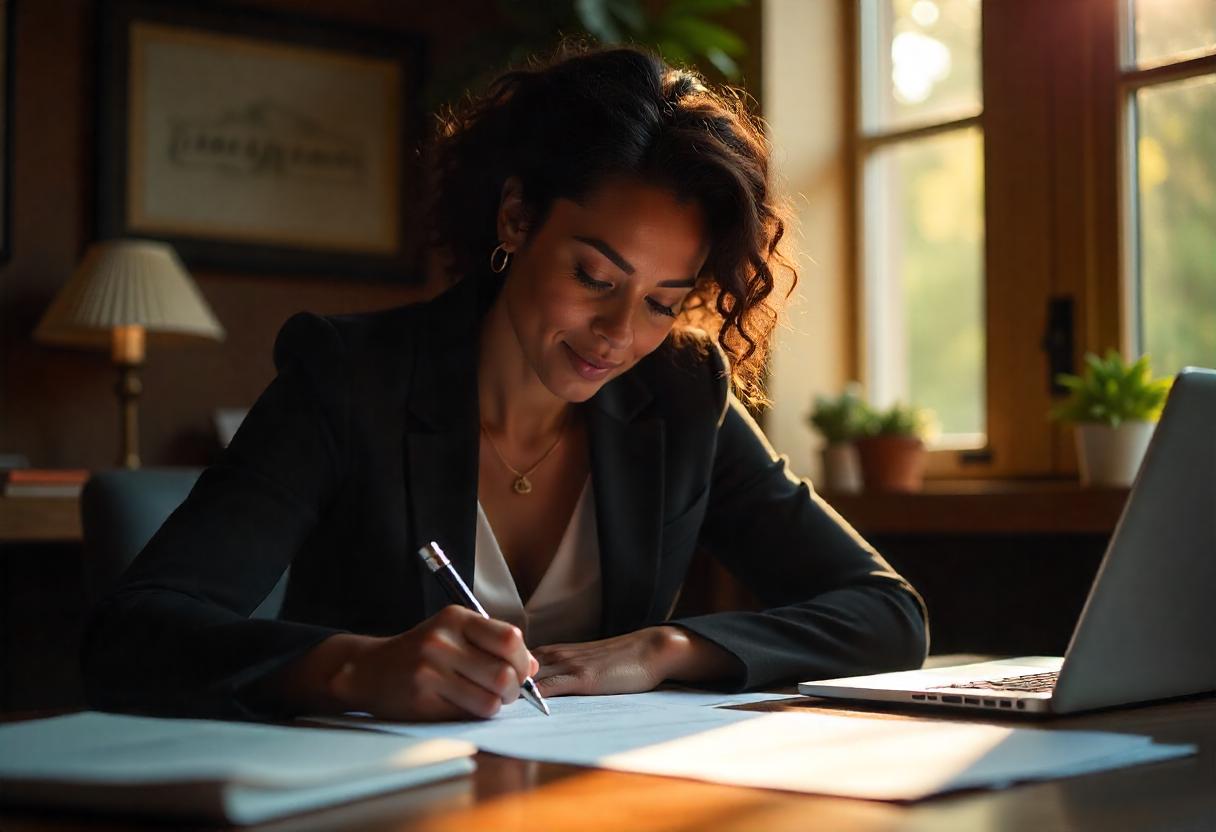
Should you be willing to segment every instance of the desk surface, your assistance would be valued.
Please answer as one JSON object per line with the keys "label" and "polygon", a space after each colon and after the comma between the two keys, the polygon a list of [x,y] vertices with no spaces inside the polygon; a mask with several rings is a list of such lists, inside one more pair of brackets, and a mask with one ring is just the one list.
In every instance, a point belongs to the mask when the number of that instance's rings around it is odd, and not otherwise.
{"label": "desk surface", "polygon": [[[299,830],[383,830],[437,832],[590,830],[651,832],[832,829],[837,830],[937,830],[1038,829],[1200,830],[1216,828],[1216,697],[1206,697],[1039,722],[1002,722],[1046,729],[1063,728],[1123,731],[1146,734],[1163,741],[1198,743],[1199,754],[1190,758],[1001,790],[963,793],[906,805],[768,791],[531,762],[479,753],[477,773],[470,778],[438,784],[248,829]],[[126,829],[122,823],[0,815],[0,827],[7,832]],[[908,713],[855,710],[807,699],[753,706],[908,719]],[[957,711],[948,714],[920,713],[922,719],[958,719]]]}
{"label": "desk surface", "polygon": [[39,542],[73,543],[82,541],[79,497],[8,497],[0,496],[0,544]]}

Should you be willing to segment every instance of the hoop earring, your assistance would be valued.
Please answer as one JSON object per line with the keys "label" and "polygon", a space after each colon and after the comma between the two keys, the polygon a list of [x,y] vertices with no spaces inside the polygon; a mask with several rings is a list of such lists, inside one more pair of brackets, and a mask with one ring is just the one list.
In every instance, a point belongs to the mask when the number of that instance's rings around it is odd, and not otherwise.
{"label": "hoop earring", "polygon": [[504,244],[500,243],[492,252],[490,256],[490,268],[493,273],[502,273],[508,266],[511,256],[511,252],[507,251]]}

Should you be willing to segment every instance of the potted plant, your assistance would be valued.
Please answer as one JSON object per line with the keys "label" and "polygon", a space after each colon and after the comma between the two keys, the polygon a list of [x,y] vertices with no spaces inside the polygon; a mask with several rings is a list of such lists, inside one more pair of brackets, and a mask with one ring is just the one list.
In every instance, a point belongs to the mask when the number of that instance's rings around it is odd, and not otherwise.
{"label": "potted plant", "polygon": [[870,417],[870,411],[861,394],[861,385],[851,381],[839,396],[816,395],[812,411],[807,417],[808,424],[822,436],[825,445],[821,448],[822,470],[822,481],[825,491],[837,493],[855,493],[861,491],[861,475],[854,441],[861,436]]}
{"label": "potted plant", "polygon": [[934,418],[931,410],[897,403],[887,410],[872,412],[863,430],[864,435],[855,442],[857,448],[864,487],[868,491],[919,491],[923,486],[925,462],[925,439],[932,429]]}
{"label": "potted plant", "polygon": [[1068,398],[1051,411],[1052,418],[1074,425],[1082,486],[1127,487],[1133,482],[1172,384],[1172,378],[1153,378],[1147,354],[1132,364],[1126,363],[1117,351],[1111,349],[1103,359],[1090,352],[1085,358],[1086,367],[1083,375],[1059,374],[1057,382],[1069,390]]}

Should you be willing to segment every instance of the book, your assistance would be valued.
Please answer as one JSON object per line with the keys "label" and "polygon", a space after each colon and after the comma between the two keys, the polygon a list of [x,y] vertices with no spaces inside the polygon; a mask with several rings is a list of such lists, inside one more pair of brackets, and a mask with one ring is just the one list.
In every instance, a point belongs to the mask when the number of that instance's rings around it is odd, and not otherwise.
{"label": "book", "polygon": [[0,453],[0,473],[6,472],[13,469],[25,468],[29,468],[29,460],[24,454],[14,453]]}
{"label": "book", "polygon": [[90,471],[83,469],[41,469],[26,468],[7,471],[3,495],[7,497],[74,497],[80,494],[90,475]]}
{"label": "book", "polygon": [[448,739],[418,739],[340,730],[187,719],[169,719],[86,712],[76,714],[0,725],[0,805],[112,812],[152,818],[250,824],[469,773],[474,770],[472,743]]}

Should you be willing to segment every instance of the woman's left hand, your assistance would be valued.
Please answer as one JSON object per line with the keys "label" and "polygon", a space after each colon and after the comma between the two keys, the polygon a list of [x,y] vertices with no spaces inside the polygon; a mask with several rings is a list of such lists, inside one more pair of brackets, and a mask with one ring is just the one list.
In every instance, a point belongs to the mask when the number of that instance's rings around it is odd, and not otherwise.
{"label": "woman's left hand", "polygon": [[590,642],[548,645],[531,651],[541,666],[534,678],[544,696],[621,694],[650,691],[665,680],[696,681],[725,676],[736,670],[737,660],[720,648],[678,627],[659,625],[623,635]]}

